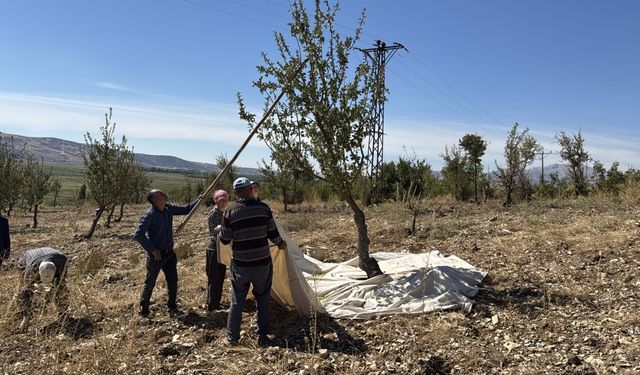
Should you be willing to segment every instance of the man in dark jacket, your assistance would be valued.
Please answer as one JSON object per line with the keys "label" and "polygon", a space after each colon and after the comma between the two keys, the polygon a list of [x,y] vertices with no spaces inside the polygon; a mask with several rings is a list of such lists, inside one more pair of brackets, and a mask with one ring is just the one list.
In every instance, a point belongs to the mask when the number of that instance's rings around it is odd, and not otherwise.
{"label": "man in dark jacket", "polygon": [[52,292],[55,297],[59,316],[63,316],[67,311],[68,306],[66,285],[64,280],[67,257],[61,252],[55,249],[47,247],[43,247],[26,251],[18,262],[18,267],[24,271],[19,297],[20,304],[19,315],[22,320],[19,328],[24,331],[28,328],[29,322],[32,314],[31,309],[31,302],[34,291],[34,285],[39,281],[46,285],[52,284],[55,288]]}
{"label": "man in dark jacket", "polygon": [[227,329],[227,339],[230,344],[237,344],[240,338],[240,333],[243,305],[251,285],[257,303],[258,325],[258,345],[264,345],[267,340],[267,335],[273,270],[268,239],[277,245],[282,250],[286,250],[286,243],[280,236],[270,209],[267,205],[255,199],[252,194],[251,182],[246,177],[240,177],[234,181],[233,187],[238,198],[235,206],[224,211],[220,240],[224,244],[229,244],[232,240],[232,260],[230,265],[232,290],[232,300],[228,316]]}
{"label": "man in dark jacket", "polygon": [[2,265],[3,260],[9,257],[10,253],[10,237],[9,224],[8,219],[0,214],[0,265]]}
{"label": "man in dark jacket", "polygon": [[187,215],[196,204],[197,200],[185,206],[180,206],[167,203],[168,197],[162,190],[154,189],[147,194],[147,200],[152,206],[144,213],[136,230],[134,236],[148,254],[146,267],[147,271],[140,302],[140,315],[146,318],[149,314],[149,307],[151,296],[159,273],[162,269],[167,282],[168,294],[167,308],[170,314],[175,315],[179,313],[176,302],[178,282],[177,265],[177,259],[173,247],[174,243],[173,239],[172,222],[174,215]]}

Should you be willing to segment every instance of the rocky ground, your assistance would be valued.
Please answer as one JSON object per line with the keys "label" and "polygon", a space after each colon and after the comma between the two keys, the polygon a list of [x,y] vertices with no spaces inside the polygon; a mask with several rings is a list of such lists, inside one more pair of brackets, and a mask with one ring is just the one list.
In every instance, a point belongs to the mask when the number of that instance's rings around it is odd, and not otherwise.
{"label": "rocky ground", "polygon": [[[429,204],[427,213],[419,217],[417,234],[408,235],[409,215],[400,205],[390,203],[367,209],[372,251],[424,252],[434,249],[458,256],[489,272],[471,312],[449,311],[416,316],[396,316],[364,321],[334,320],[323,317],[303,319],[274,305],[272,309],[273,346],[261,348],[255,343],[255,305],[247,303],[240,346],[225,346],[226,311],[207,316],[200,307],[205,299],[204,249],[206,242],[205,210],[200,210],[178,239],[181,317],[171,318],[163,311],[166,287],[160,278],[156,288],[151,322],[142,325],[136,315],[138,298],[144,274],[144,254],[130,236],[145,206],[129,208],[123,221],[108,228],[101,227],[90,241],[79,236],[90,226],[92,207],[46,207],[41,211],[39,228],[31,228],[29,213],[17,211],[11,219],[14,261],[28,247],[55,246],[71,256],[68,281],[71,295],[71,316],[57,321],[55,308],[47,308],[41,295],[35,300],[36,316],[28,332],[18,332],[13,296],[19,287],[20,273],[10,265],[0,269],[0,374],[198,374],[202,373],[271,374],[635,374],[640,373],[640,208],[606,199],[584,199],[567,201],[541,201],[504,209],[498,202],[481,205],[443,202]],[[280,221],[302,248],[308,248],[328,261],[342,261],[355,256],[355,229],[348,209],[340,204],[296,206],[296,212],[284,212],[277,206],[273,207]],[[222,304],[229,304],[228,280]]]}

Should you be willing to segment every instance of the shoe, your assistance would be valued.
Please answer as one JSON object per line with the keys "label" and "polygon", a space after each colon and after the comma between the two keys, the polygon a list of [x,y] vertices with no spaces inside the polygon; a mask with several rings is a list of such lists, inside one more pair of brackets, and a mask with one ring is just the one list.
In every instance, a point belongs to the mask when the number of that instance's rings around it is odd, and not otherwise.
{"label": "shoe", "polygon": [[179,317],[183,315],[183,312],[177,308],[172,308],[174,309],[169,309],[168,312],[170,316],[170,317],[174,318]]}
{"label": "shoe", "polygon": [[148,318],[150,314],[150,310],[147,308],[141,308],[139,312],[139,316],[143,318]]}
{"label": "shoe", "polygon": [[226,341],[226,345],[232,347],[240,345],[238,344],[240,343],[236,340],[231,339],[227,338]]}
{"label": "shoe", "polygon": [[271,342],[267,335],[260,335],[257,340],[257,346],[260,347],[266,347],[270,346]]}

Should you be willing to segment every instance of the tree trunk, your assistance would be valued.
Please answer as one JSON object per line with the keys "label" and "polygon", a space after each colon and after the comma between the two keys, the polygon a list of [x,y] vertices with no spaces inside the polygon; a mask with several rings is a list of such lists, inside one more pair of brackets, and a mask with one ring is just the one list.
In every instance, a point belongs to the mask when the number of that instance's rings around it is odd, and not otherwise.
{"label": "tree trunk", "polygon": [[120,210],[118,218],[113,221],[118,222],[120,222],[121,221],[123,217],[124,207],[125,203],[121,203],[120,208]]}
{"label": "tree trunk", "polygon": [[412,221],[411,230],[411,234],[414,235],[416,234],[416,223],[418,214],[419,213],[414,211],[412,214]]}
{"label": "tree trunk", "polygon": [[105,209],[105,207],[99,207],[96,211],[95,217],[93,221],[92,225],[88,233],[83,236],[87,239],[89,239],[92,237],[97,226],[97,224],[101,216]]}
{"label": "tree trunk", "polygon": [[111,221],[115,208],[116,205],[114,203],[111,208],[108,215],[106,225],[107,228],[110,228],[111,226]]}
{"label": "tree trunk", "polygon": [[38,206],[36,203],[33,208],[33,228],[37,228],[38,223],[37,218],[38,210]]}
{"label": "tree trunk", "polygon": [[379,267],[377,261],[369,256],[369,246],[370,242],[368,237],[368,233],[365,216],[363,212],[349,193],[343,193],[345,199],[354,213],[354,222],[357,228],[358,234],[358,245],[359,267],[366,272],[368,278],[383,274]]}
{"label": "tree trunk", "polygon": [[474,192],[476,204],[478,201],[478,195],[477,182],[478,174],[477,169],[477,165],[478,164],[474,163]]}
{"label": "tree trunk", "polygon": [[506,192],[506,201],[504,205],[504,206],[508,207],[512,206],[513,201],[512,200],[512,193],[513,189],[512,188],[508,188]]}
{"label": "tree trunk", "polygon": [[285,185],[283,182],[283,185],[281,187],[282,195],[282,199],[284,207],[284,211],[287,212],[288,212],[288,205],[287,194],[287,190]]}

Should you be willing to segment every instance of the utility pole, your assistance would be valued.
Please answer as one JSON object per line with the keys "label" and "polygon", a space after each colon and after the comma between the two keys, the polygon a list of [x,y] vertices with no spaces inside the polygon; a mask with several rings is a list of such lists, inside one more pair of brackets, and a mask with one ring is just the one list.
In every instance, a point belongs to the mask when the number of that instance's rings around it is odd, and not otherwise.
{"label": "utility pole", "polygon": [[545,181],[544,172],[544,159],[545,155],[549,155],[554,153],[553,151],[545,152],[543,149],[540,153],[541,157],[541,173],[540,182],[541,186],[544,186]]}
{"label": "utility pole", "polygon": [[384,129],[384,114],[385,94],[386,90],[385,83],[385,68],[387,63],[395,54],[400,49],[406,49],[402,44],[396,43],[392,45],[387,45],[382,40],[377,40],[373,48],[359,49],[365,56],[371,60],[373,69],[373,74],[375,81],[375,89],[373,94],[372,107],[369,119],[370,123],[366,160],[367,166],[367,176],[371,185],[371,194],[379,187],[382,176]]}

